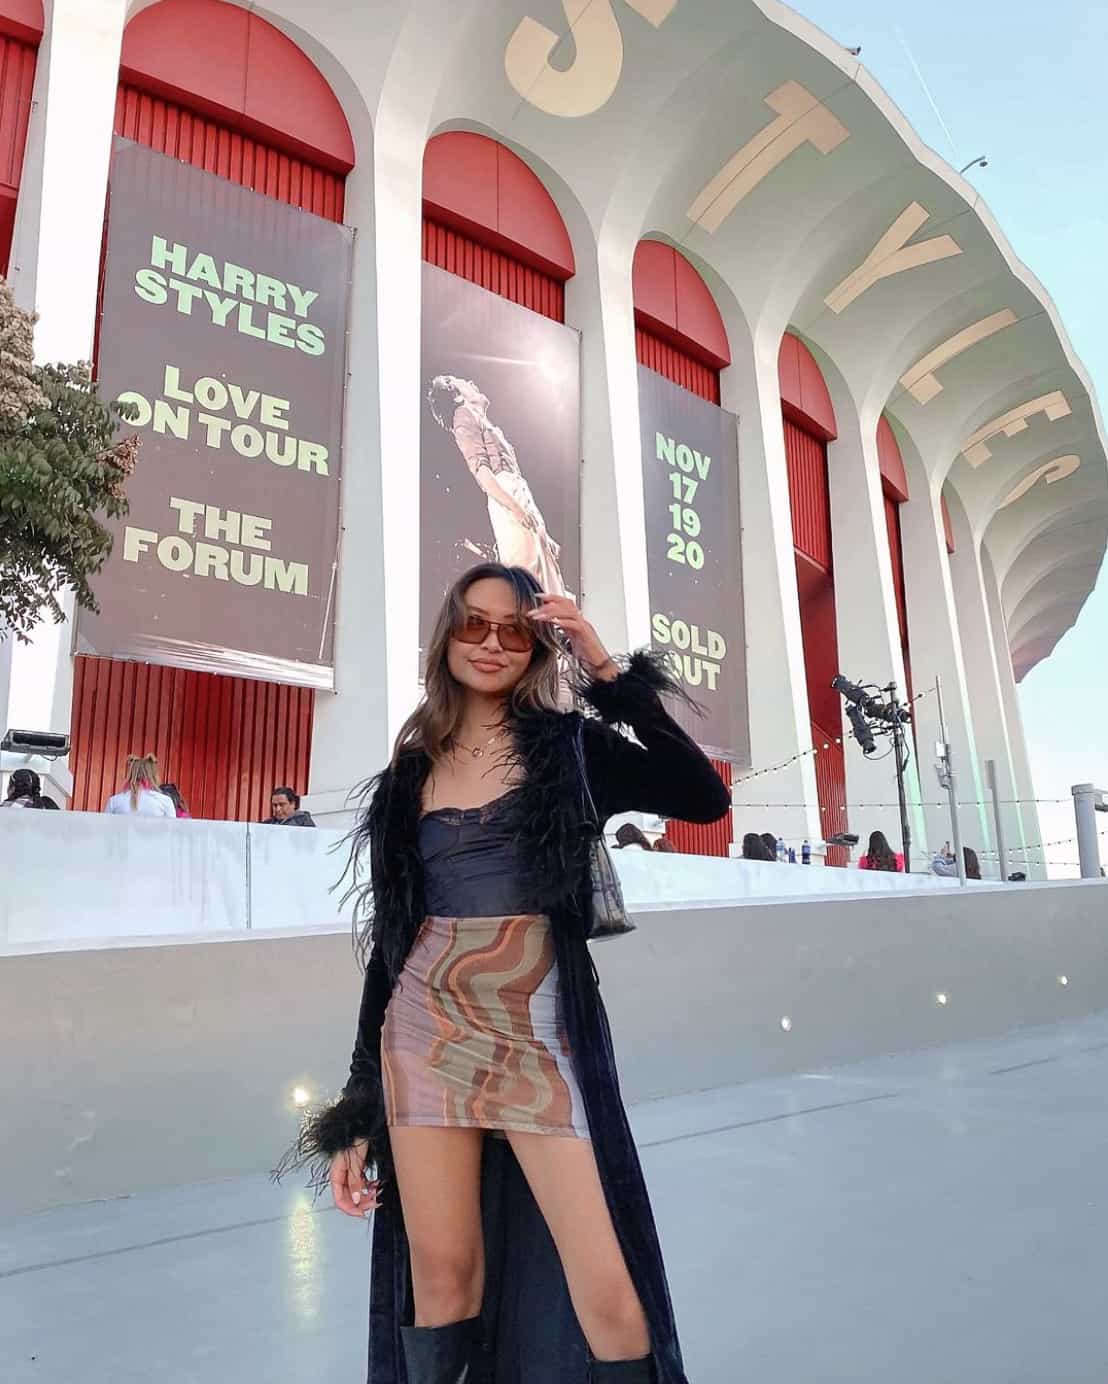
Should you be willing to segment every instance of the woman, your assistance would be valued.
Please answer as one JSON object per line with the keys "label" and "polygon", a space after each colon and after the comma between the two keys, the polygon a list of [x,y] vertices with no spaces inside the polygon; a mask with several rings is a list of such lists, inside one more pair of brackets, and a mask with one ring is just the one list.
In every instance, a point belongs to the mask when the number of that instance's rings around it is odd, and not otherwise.
{"label": "woman", "polygon": [[641,829],[632,823],[624,823],[617,830],[615,836],[615,846],[622,849],[637,847],[649,852],[652,848],[650,840]]}
{"label": "woman", "polygon": [[766,862],[776,862],[776,853],[771,851],[761,836],[755,833],[746,833],[743,838],[742,849],[742,855],[744,859]]}
{"label": "woman", "polygon": [[159,791],[167,797],[173,806],[176,819],[190,819],[191,815],[186,804],[181,795],[178,786],[172,783],[162,783]]}
{"label": "woman", "polygon": [[504,566],[522,567],[535,577],[543,591],[554,595],[567,593],[558,562],[560,547],[547,532],[545,522],[522,473],[514,449],[501,431],[488,417],[489,400],[474,383],[449,374],[433,378],[428,397],[432,415],[440,426],[451,433],[474,480],[485,494],[499,560]]}
{"label": "woman", "polygon": [[26,809],[35,806],[35,800],[40,796],[41,788],[40,776],[33,770],[22,768],[13,771],[9,778],[7,794],[0,806],[4,808]]}
{"label": "woman", "polygon": [[[665,712],[658,693],[678,690],[655,657],[638,652],[619,668],[569,597],[544,593],[524,570],[485,563],[462,576],[446,597],[429,646],[425,696],[399,734],[391,764],[370,784],[367,805],[353,834],[355,889],[373,909],[361,939],[370,949],[349,1081],[338,1103],[306,1120],[294,1158],[327,1168],[336,1206],[354,1217],[374,1212],[369,1374],[370,1384],[585,1384],[686,1384],[667,1285],[645,1186],[619,1093],[610,1032],[586,940],[592,923],[591,847],[611,815],[635,810],[709,823],[729,810],[729,794],[705,757]],[[564,640],[585,673],[583,694],[600,717],[559,712],[558,656]],[[638,746],[613,730],[616,723],[633,729]],[[368,856],[370,883],[358,884]]]}
{"label": "woman", "polygon": [[133,815],[145,817],[175,818],[176,814],[171,800],[159,791],[159,775],[157,758],[152,755],[139,756],[129,755],[126,762],[125,788],[110,798],[105,807],[107,813],[115,815]]}
{"label": "woman", "polygon": [[893,852],[887,839],[882,832],[876,831],[871,834],[867,852],[858,860],[859,868],[876,871],[897,872],[904,872],[904,858],[902,854]]}

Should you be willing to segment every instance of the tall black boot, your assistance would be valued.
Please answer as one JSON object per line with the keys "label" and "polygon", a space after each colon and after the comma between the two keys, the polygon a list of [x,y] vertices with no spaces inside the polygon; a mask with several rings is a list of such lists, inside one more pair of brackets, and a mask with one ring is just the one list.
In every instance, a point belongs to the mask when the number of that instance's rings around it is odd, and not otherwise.
{"label": "tall black boot", "polygon": [[595,1384],[655,1384],[656,1377],[653,1366],[653,1354],[640,1359],[619,1361],[600,1361],[593,1359],[590,1363],[590,1380]]}
{"label": "tall black boot", "polygon": [[477,1340],[479,1317],[437,1327],[402,1326],[401,1330],[409,1384],[468,1384],[472,1354]]}

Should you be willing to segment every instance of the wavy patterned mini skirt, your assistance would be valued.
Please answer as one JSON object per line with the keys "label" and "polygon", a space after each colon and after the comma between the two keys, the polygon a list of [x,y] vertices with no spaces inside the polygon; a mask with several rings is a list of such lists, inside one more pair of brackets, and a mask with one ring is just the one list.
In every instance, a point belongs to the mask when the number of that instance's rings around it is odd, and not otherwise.
{"label": "wavy patterned mini skirt", "polygon": [[571,1062],[561,1010],[557,969],[550,920],[541,914],[506,917],[427,917],[389,1000],[381,1037],[382,1069],[387,1121],[390,1126],[464,1127],[588,1138],[584,1107]]}

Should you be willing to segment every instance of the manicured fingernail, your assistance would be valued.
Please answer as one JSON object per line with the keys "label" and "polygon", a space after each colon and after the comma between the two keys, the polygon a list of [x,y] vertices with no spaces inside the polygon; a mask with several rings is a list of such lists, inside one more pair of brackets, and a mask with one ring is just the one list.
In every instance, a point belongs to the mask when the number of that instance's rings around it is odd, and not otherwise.
{"label": "manicured fingernail", "polygon": [[355,1191],[353,1194],[353,1200],[356,1205],[359,1202],[362,1195],[360,1191]]}

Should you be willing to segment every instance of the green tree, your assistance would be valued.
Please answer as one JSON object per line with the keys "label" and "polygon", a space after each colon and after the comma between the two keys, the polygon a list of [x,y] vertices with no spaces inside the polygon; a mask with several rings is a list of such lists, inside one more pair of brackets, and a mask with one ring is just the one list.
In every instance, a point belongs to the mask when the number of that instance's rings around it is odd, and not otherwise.
{"label": "green tree", "polygon": [[105,523],[127,514],[124,483],[133,470],[140,441],[135,435],[115,440],[118,423],[129,416],[128,409],[99,399],[88,364],[36,366],[33,357],[33,316],[15,306],[9,286],[0,278],[0,640],[10,634],[25,641],[45,614],[60,624],[66,617],[58,596],[68,587],[80,608],[98,610],[89,579],[102,568],[112,548],[112,535]]}

